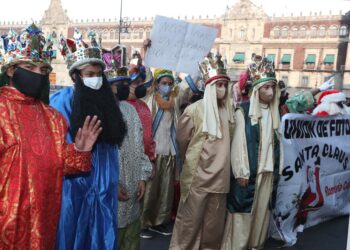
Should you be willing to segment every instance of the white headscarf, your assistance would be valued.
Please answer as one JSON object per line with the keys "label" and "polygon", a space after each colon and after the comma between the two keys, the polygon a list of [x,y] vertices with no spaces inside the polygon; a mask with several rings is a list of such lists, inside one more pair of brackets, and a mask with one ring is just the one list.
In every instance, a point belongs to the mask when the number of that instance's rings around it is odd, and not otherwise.
{"label": "white headscarf", "polygon": [[[218,107],[216,91],[216,82],[217,82],[223,79],[218,79],[207,85],[205,89],[203,101],[204,105],[203,129],[203,132],[209,135],[210,140],[221,139],[222,137],[221,126]],[[225,101],[225,105],[228,116],[229,122],[233,123],[234,119],[232,109],[232,101],[230,97],[231,95],[230,90],[232,89],[229,82],[227,89],[228,93],[227,93]]]}
{"label": "white headscarf", "polygon": [[[249,117],[251,118],[251,122],[252,126],[257,124],[259,119],[262,117],[260,105],[259,91],[260,87],[261,87],[270,82],[271,81],[264,81],[254,86],[250,100]],[[275,95],[273,100],[269,105],[271,111],[273,123],[273,129],[278,129],[280,121],[279,108],[280,90],[277,84],[276,83],[276,88]]]}

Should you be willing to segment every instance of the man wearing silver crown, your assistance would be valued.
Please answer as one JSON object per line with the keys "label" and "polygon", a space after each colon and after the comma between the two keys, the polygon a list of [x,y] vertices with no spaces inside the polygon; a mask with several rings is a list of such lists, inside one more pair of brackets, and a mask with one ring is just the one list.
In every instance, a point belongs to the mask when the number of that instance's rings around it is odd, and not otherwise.
{"label": "man wearing silver crown", "polygon": [[187,107],[178,122],[177,139],[182,157],[184,161],[180,181],[181,197],[170,247],[171,250],[219,249],[221,244],[225,218],[226,206],[226,195],[229,190],[230,162],[230,134],[233,124],[232,106],[230,101],[229,86],[230,80],[220,62],[216,62],[211,58],[207,58],[201,66],[205,81],[204,98]]}
{"label": "man wearing silver crown", "polygon": [[1,54],[4,55],[2,69],[2,85],[8,85],[0,88],[0,226],[0,249],[54,249],[56,238],[56,232],[60,211],[63,175],[71,175],[89,171],[91,158],[90,152],[101,131],[97,117],[86,119],[83,128],[79,129],[75,136],[74,144],[67,144],[65,138],[68,127],[62,115],[52,108],[44,104],[43,100],[47,102],[49,86],[48,76],[52,69],[50,65],[53,53],[47,45],[46,40],[42,33],[33,23],[18,36],[13,30],[0,41]]}
{"label": "man wearing silver crown", "polygon": [[89,115],[97,115],[101,122],[103,129],[92,151],[92,171],[88,174],[65,178],[63,185],[63,195],[59,225],[57,235],[57,249],[117,249],[117,241],[118,181],[119,169],[118,148],[121,144],[126,133],[126,127],[120,110],[116,103],[116,99],[104,74],[105,64],[101,58],[101,50],[96,41],[96,34],[91,31],[88,36],[91,40],[90,48],[83,42],[82,37],[78,30],[74,31],[74,41],[67,41],[61,36],[62,53],[66,58],[69,69],[69,73],[74,83],[74,87],[67,87],[55,93],[50,99],[50,104],[56,109],[63,114],[69,124],[69,132],[67,136],[67,141],[72,141],[82,121],[82,117]]}

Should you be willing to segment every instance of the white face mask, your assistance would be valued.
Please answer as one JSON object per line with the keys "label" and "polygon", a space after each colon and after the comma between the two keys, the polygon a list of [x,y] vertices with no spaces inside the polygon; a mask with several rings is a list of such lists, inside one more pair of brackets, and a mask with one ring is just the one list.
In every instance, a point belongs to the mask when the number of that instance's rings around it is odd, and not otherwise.
{"label": "white face mask", "polygon": [[224,99],[226,94],[226,88],[224,87],[220,87],[222,88],[217,87],[216,89],[217,99],[220,100]]}
{"label": "white face mask", "polygon": [[85,86],[89,87],[90,88],[95,90],[99,90],[102,86],[103,82],[103,78],[101,77],[86,77],[82,78],[83,81]]}

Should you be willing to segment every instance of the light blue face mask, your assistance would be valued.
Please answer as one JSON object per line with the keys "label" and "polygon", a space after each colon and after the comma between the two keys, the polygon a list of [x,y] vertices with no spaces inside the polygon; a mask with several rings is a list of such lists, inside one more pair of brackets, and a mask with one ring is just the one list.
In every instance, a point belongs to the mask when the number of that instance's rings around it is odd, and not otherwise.
{"label": "light blue face mask", "polygon": [[159,88],[159,93],[164,97],[169,95],[171,91],[171,87],[168,85],[160,85]]}

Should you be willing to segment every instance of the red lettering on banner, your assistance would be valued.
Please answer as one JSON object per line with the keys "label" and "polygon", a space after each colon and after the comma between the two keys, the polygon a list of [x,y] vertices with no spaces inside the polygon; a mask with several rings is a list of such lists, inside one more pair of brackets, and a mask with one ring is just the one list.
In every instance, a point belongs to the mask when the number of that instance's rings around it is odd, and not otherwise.
{"label": "red lettering on banner", "polygon": [[350,189],[350,182],[346,181],[345,181],[343,185],[343,190],[345,190]]}
{"label": "red lettering on banner", "polygon": [[338,184],[338,185],[331,187],[326,186],[325,188],[325,192],[327,196],[329,196],[342,191],[343,190],[343,186],[342,184]]}
{"label": "red lettering on banner", "polygon": [[342,184],[340,184],[330,187],[326,186],[325,188],[325,192],[327,196],[333,195],[333,194],[350,189],[350,181],[346,181]]}

